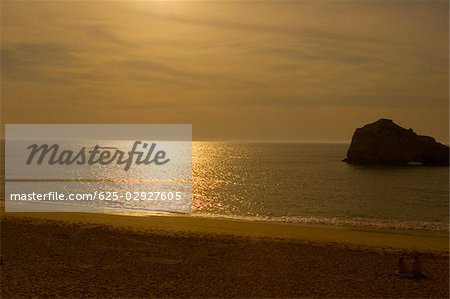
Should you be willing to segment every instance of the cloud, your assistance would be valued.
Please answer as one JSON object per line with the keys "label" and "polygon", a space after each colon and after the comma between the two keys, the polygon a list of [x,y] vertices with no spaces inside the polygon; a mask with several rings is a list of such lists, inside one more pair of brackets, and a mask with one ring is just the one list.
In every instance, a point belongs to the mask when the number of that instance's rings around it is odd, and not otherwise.
{"label": "cloud", "polygon": [[305,61],[314,62],[319,61],[328,62],[332,62],[350,65],[359,65],[371,63],[382,63],[382,61],[375,57],[358,53],[345,52],[339,49],[323,49],[317,48],[313,50],[306,50],[301,48],[275,47],[262,47],[248,51],[250,52],[275,56],[281,59],[286,59],[292,61]]}
{"label": "cloud", "polygon": [[1,56],[2,68],[5,80],[16,79],[14,80],[36,81],[51,80],[56,83],[60,83],[67,82],[63,75],[65,71],[75,67],[79,67],[81,63],[80,59],[76,55],[74,49],[63,44],[55,43],[18,43],[16,44],[5,44],[1,50]]}
{"label": "cloud", "polygon": [[116,34],[114,30],[115,29],[113,25],[109,24],[93,24],[89,25],[83,26],[80,28],[85,31],[89,37],[98,42],[105,42],[114,44],[120,46],[125,46],[129,47],[135,45],[131,42],[127,41],[123,38]]}
{"label": "cloud", "polygon": [[[4,93],[10,115],[27,108],[32,101],[43,110],[56,101],[62,111],[69,111],[74,103],[88,108],[85,117],[91,120],[104,112],[99,107],[105,106],[111,115],[129,110],[127,121],[134,121],[133,115],[158,107],[166,110],[159,119],[178,117],[183,121],[192,117],[201,117],[204,123],[213,123],[226,112],[228,118],[236,118],[237,125],[243,123],[241,110],[279,111],[279,123],[303,122],[292,114],[281,114],[286,110],[293,111],[329,107],[344,109],[378,109],[385,111],[406,109],[420,119],[419,108],[448,109],[448,2],[399,1],[387,4],[374,1],[347,1],[340,3],[325,1],[251,2],[207,2],[123,1],[101,2],[86,1],[78,3],[54,1],[43,4],[9,1],[3,8],[1,47]],[[267,128],[256,117],[250,124]],[[173,112],[183,106],[183,114]],[[208,111],[213,117],[208,114],[199,115],[199,111]]]}

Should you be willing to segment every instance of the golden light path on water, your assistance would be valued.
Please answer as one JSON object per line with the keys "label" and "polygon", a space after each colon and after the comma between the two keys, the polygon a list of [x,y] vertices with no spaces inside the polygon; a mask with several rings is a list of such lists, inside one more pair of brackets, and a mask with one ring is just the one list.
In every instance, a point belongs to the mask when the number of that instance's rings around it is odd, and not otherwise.
{"label": "golden light path on water", "polygon": [[444,168],[429,168],[417,166],[393,168],[377,167],[354,167],[340,161],[346,152],[348,145],[344,144],[267,143],[245,142],[237,143],[223,142],[193,142],[193,214],[197,215],[254,220],[319,224],[366,226],[390,228],[415,229],[448,230],[448,170]]}
{"label": "golden light path on water", "polygon": [[[92,167],[93,177],[111,179],[107,181],[89,184],[81,191],[145,191],[156,188],[169,191],[179,189],[189,194],[192,184],[192,203],[184,202],[178,206],[174,203],[154,201],[143,205],[123,201],[109,204],[112,214],[125,209],[128,215],[141,216],[169,211],[193,216],[298,223],[361,226],[448,231],[448,188],[449,174],[447,168],[413,166],[392,168],[352,166],[341,162],[349,145],[344,144],[268,143],[244,142],[193,142],[189,149],[192,153],[192,171],[189,158],[176,161],[176,155],[171,169],[162,180],[152,179],[153,175],[162,169],[149,167],[144,177],[145,168],[132,168],[126,177],[118,178],[123,171],[122,166]],[[107,143],[109,147],[126,148],[126,145]],[[16,170],[21,171],[19,165]]]}

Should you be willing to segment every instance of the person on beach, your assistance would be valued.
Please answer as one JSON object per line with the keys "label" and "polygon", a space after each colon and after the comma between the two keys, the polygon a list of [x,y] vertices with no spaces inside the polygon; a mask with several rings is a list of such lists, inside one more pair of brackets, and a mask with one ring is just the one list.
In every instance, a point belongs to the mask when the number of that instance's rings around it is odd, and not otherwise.
{"label": "person on beach", "polygon": [[396,273],[401,276],[407,276],[409,274],[406,265],[405,261],[403,256],[400,256],[398,262],[397,267],[397,269]]}
{"label": "person on beach", "polygon": [[400,256],[398,261],[396,274],[404,278],[423,278],[427,277],[422,273],[422,265],[417,255],[415,255],[411,260],[411,266],[410,268],[406,266],[405,260],[403,256]]}
{"label": "person on beach", "polygon": [[415,255],[411,261],[411,273],[414,279],[415,278],[420,278],[424,277],[423,273],[422,272],[422,266],[417,255]]}

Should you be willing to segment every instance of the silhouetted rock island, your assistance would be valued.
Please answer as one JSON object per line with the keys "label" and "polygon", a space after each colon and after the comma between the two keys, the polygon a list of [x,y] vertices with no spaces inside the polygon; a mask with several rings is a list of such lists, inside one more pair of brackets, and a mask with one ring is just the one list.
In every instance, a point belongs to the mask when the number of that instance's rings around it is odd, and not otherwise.
{"label": "silhouetted rock island", "polygon": [[368,124],[361,128],[356,129],[350,146],[347,153],[347,158],[342,161],[352,164],[371,164],[400,165],[414,162],[432,166],[449,166],[449,147],[438,142],[433,137],[417,135],[412,129],[406,129],[399,126],[389,119],[381,119],[373,123]]}

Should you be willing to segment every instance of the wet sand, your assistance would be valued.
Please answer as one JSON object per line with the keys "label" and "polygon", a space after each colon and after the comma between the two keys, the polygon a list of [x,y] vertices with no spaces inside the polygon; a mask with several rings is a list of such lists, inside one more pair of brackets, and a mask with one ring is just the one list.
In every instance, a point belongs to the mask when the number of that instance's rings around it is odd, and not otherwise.
{"label": "wet sand", "polygon": [[[307,227],[187,217],[134,217],[103,215],[67,214],[12,214],[2,215],[1,236],[1,298],[32,297],[284,297],[425,297],[448,298],[449,288],[448,238],[435,238],[427,236],[358,231],[317,227]],[[428,278],[419,280],[401,278],[394,274],[399,252],[405,253],[408,258],[418,253]]]}

